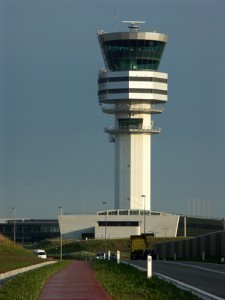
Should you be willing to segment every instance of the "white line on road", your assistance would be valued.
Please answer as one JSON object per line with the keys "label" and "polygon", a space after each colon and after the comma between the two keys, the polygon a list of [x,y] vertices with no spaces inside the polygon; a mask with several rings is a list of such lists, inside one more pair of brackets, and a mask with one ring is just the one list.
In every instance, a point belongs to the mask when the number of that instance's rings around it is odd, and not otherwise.
{"label": "white line on road", "polygon": [[211,299],[216,300],[224,300],[224,298],[221,298],[217,296],[206,292],[202,290],[192,286],[179,281],[164,275],[154,272],[155,275],[160,278],[172,283],[178,287],[179,288],[183,290],[189,291],[191,292],[202,299],[209,300]]}
{"label": "white line on road", "polygon": [[184,264],[175,262],[167,261],[161,261],[165,263],[169,263],[183,266],[188,267],[186,266],[191,267],[193,267],[199,269],[205,270],[216,273],[220,274],[225,275],[225,272],[218,271],[202,267],[194,265],[188,264]]}
{"label": "white line on road", "polygon": [[[159,273],[153,272],[153,274],[160,278],[169,282],[173,284],[179,288],[183,290],[189,291],[191,292],[202,299],[207,300],[224,300],[224,299],[212,294],[206,292],[202,290],[192,286],[179,281],[167,276],[163,275]],[[134,264],[125,262],[126,261],[122,261],[122,263],[128,264],[142,271],[147,271],[146,268],[140,267]],[[186,264],[178,264],[186,266]],[[224,275],[224,272],[220,272],[223,273]],[[172,263],[174,262],[169,262]],[[220,273],[219,270],[218,272]],[[199,268],[201,268],[200,266]],[[202,269],[204,269],[203,267]],[[207,268],[206,270],[208,270]]]}

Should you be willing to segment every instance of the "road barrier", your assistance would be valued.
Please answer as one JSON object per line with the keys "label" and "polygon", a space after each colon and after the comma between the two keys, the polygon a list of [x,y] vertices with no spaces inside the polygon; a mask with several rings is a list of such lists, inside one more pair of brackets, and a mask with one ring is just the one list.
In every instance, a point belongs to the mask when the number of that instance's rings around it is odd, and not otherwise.
{"label": "road barrier", "polygon": [[170,258],[168,259],[181,258],[201,258],[204,260],[211,257],[218,257],[220,258],[225,257],[225,230],[217,232],[199,236],[194,238],[189,238],[184,240],[162,243],[155,244],[155,250],[159,258],[159,259]]}

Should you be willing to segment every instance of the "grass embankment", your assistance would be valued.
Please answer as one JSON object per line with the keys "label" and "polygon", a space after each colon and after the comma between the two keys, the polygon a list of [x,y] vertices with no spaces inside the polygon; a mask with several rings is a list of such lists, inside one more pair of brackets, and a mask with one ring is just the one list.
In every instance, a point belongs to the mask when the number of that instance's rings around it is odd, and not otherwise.
{"label": "grass embankment", "polygon": [[[69,258],[78,259],[92,259],[96,257],[96,252],[105,252],[106,243],[104,239],[98,240],[91,240],[63,240],[63,258],[65,259]],[[109,250],[116,253],[117,250],[120,250],[122,254],[130,252],[129,243],[129,239],[111,239],[107,241],[107,251]],[[45,240],[39,244],[39,247],[45,249],[48,256],[55,258],[59,258],[60,252],[60,240]]]}
{"label": "grass embankment", "polygon": [[72,262],[68,261],[61,261],[63,262],[58,262],[52,265],[47,266],[31,271],[25,273],[21,275],[16,276],[14,279],[7,282],[1,287],[0,292],[0,299],[9,300],[38,300],[40,295],[41,290],[49,277],[66,266]]}
{"label": "grass embankment", "polygon": [[[115,253],[118,249],[121,253],[121,258],[125,259],[129,258],[131,249],[130,248],[130,239],[129,238],[125,239],[107,239],[107,242],[103,239],[99,240],[89,240],[85,241],[75,240],[63,240],[63,257],[66,258],[84,259],[85,258],[94,258],[97,252],[105,252],[105,248],[110,251]],[[45,249],[48,256],[55,258],[59,258],[60,252],[60,240],[59,239],[55,240],[46,240],[40,243],[38,247]],[[166,242],[170,241],[177,240],[177,238],[163,238],[147,237],[148,248],[153,249],[155,243]]]}
{"label": "grass embankment", "polygon": [[2,273],[16,269],[20,268],[25,267],[43,262],[43,260],[37,257],[29,251],[28,251],[4,237],[4,236],[0,235],[0,273]]}
{"label": "grass embankment", "polygon": [[[40,292],[43,286],[49,277],[56,272],[63,268],[71,262],[69,261],[65,261],[61,262],[57,262],[56,264],[46,266],[39,269],[33,270],[22,274],[17,276],[13,279],[7,282],[1,287],[0,292],[0,299],[9,300],[38,300]],[[16,269],[44,262],[43,259],[38,258],[29,251],[16,244],[4,237],[5,236],[0,235],[0,273],[2,273]]]}
{"label": "grass embankment", "polygon": [[106,291],[116,300],[129,300],[133,299],[138,300],[172,300],[176,299],[183,300],[189,300],[200,299],[189,292],[182,291],[173,285],[169,283],[159,279],[155,275],[151,279],[147,279],[146,272],[139,271],[133,267],[128,265],[122,264],[117,265],[117,263],[113,261],[93,261],[92,265],[95,271],[97,279],[99,280]]}

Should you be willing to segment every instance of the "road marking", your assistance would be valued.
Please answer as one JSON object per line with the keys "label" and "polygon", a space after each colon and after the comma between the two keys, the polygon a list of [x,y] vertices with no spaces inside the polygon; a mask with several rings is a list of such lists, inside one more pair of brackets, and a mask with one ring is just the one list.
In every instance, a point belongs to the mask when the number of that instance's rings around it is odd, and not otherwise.
{"label": "road marking", "polygon": [[190,291],[197,296],[203,299],[223,300],[225,299],[223,298],[221,298],[215,295],[209,293],[197,288],[179,281],[164,275],[154,272],[155,275],[160,278],[172,283],[178,287],[179,288],[188,291]]}
{"label": "road marking", "polygon": [[209,271],[220,274],[225,275],[225,272],[218,271],[202,267],[189,264],[184,264],[175,262],[167,261],[161,261],[165,263],[170,263],[172,264],[184,266],[186,267],[186,266],[195,268]]}
{"label": "road marking", "polygon": [[[179,288],[183,290],[189,291],[191,292],[202,299],[209,300],[224,300],[224,298],[222,298],[204,291],[195,287],[184,283],[167,276],[161,274],[156,272],[153,272],[153,274],[162,279],[172,283],[173,284]],[[122,262],[122,263],[130,265],[142,271],[147,271],[146,268],[140,267],[134,264],[123,261]],[[176,263],[177,264],[183,265],[186,266],[186,264]],[[220,273],[225,274],[224,272],[221,272],[217,271]],[[167,260],[167,263],[174,263],[172,262],[168,262]],[[188,265],[191,266],[193,265]],[[207,270],[209,269],[204,269]]]}

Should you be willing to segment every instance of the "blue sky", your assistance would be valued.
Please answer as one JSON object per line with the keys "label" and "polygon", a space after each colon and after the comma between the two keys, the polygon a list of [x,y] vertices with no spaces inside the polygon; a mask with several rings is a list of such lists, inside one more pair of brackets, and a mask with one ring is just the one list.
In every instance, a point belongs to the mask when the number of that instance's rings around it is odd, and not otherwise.
{"label": "blue sky", "polygon": [[107,200],[107,209],[114,209],[114,144],[109,143],[103,127],[113,124],[113,118],[101,112],[97,98],[97,81],[99,68],[103,67],[103,61],[96,34],[96,30],[114,31],[114,9],[116,13],[116,31],[127,31],[127,25],[120,22],[127,19],[147,21],[140,27],[144,31],[156,30],[168,35],[169,39],[160,67],[160,71],[169,73],[169,100],[163,113],[155,118],[155,124],[162,128],[161,134],[152,138],[152,209],[176,213],[186,213],[220,218],[225,216],[225,56],[225,0],[141,0],[137,1],[127,0],[1,0],[0,5],[0,217],[12,217],[12,207],[16,207],[17,218],[55,218],[59,212],[58,206],[62,206],[64,213],[91,213],[104,208],[102,202]]}

